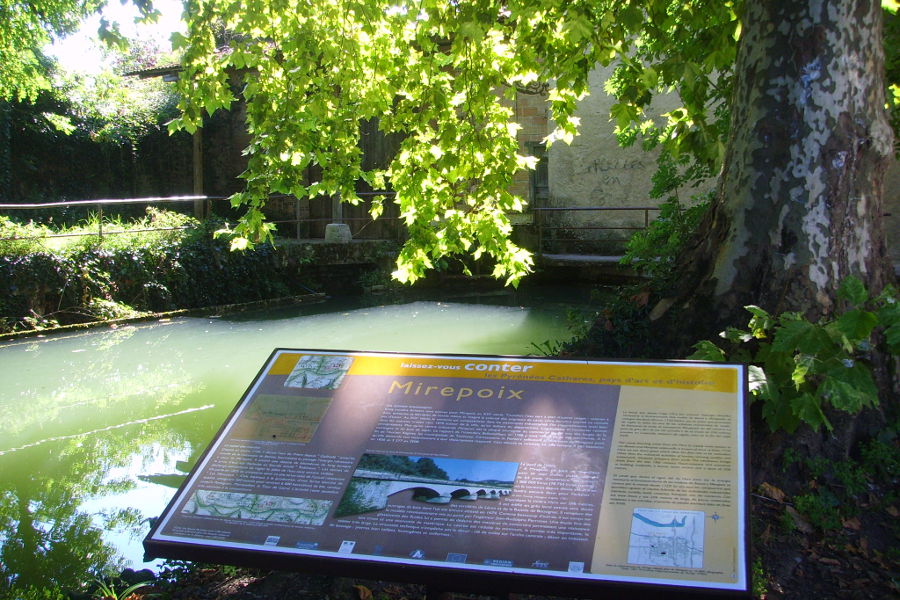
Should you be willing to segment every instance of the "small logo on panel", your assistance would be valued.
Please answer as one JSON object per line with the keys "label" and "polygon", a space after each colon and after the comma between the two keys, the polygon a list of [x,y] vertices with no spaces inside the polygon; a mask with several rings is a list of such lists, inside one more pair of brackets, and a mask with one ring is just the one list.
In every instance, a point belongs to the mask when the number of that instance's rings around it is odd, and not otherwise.
{"label": "small logo on panel", "polygon": [[319,546],[319,542],[299,542],[294,546],[299,549],[310,550],[316,550]]}
{"label": "small logo on panel", "polygon": [[341,544],[338,550],[339,553],[344,553],[348,554],[353,552],[356,542],[354,541],[344,540]]}
{"label": "small logo on panel", "polygon": [[483,564],[487,566],[502,567],[513,567],[514,565],[512,560],[500,559],[484,559]]}
{"label": "small logo on panel", "polygon": [[280,541],[280,536],[268,536],[264,542],[264,545],[269,546],[277,546],[279,541]]}
{"label": "small logo on panel", "polygon": [[575,573],[584,573],[584,562],[571,562],[570,560],[568,567],[568,572]]}

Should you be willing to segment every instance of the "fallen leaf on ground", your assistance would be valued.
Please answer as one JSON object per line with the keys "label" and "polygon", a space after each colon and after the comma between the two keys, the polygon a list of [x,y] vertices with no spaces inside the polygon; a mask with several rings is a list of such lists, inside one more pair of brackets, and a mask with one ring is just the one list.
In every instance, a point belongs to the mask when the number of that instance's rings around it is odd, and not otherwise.
{"label": "fallen leaf on ground", "polygon": [[784,502],[786,494],[780,489],[764,481],[759,487],[760,492],[765,496],[771,499],[775,500],[779,502]]}
{"label": "fallen leaf on ground", "polygon": [[372,600],[373,596],[371,590],[367,587],[363,585],[356,585],[352,586],[357,590],[359,600]]}
{"label": "fallen leaf on ground", "polygon": [[787,513],[791,516],[795,526],[797,529],[804,533],[809,534],[813,533],[814,529],[812,525],[802,517],[802,516],[794,507],[788,506],[785,509]]}
{"label": "fallen leaf on ground", "polygon": [[631,299],[638,307],[642,307],[648,304],[650,296],[650,292],[646,290],[632,296]]}

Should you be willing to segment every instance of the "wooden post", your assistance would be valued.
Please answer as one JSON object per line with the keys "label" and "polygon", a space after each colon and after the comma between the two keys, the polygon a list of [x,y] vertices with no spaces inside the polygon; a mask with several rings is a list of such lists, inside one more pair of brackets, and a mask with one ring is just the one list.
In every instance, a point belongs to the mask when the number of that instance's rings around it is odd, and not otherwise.
{"label": "wooden post", "polygon": [[342,206],[340,192],[339,192],[332,196],[332,223],[339,224],[343,222],[342,217]]}
{"label": "wooden post", "polygon": [[352,239],[352,234],[348,225],[342,223],[342,209],[340,195],[338,192],[332,198],[332,223],[327,224],[325,228],[325,241],[332,243],[349,243]]}
{"label": "wooden post", "polygon": [[[193,194],[197,196],[204,196],[203,178],[204,179],[203,169],[202,128],[198,128],[193,135],[193,149],[192,153],[193,157],[193,167],[192,171],[193,177]],[[194,215],[196,219],[201,219],[205,217],[204,202],[201,200],[194,200]]]}

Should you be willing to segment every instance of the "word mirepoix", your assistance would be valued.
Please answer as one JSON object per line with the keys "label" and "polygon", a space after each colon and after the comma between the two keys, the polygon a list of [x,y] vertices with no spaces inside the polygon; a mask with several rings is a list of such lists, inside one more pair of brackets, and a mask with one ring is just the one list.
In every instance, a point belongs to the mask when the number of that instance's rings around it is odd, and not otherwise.
{"label": "word mirepoix", "polygon": [[429,385],[422,382],[409,381],[402,383],[394,379],[387,393],[401,392],[405,395],[424,396],[434,395],[448,398],[452,398],[456,401],[473,397],[484,399],[507,400],[517,399],[523,400],[524,389],[507,389],[504,385],[497,389],[489,388],[482,388],[476,389],[471,387]]}

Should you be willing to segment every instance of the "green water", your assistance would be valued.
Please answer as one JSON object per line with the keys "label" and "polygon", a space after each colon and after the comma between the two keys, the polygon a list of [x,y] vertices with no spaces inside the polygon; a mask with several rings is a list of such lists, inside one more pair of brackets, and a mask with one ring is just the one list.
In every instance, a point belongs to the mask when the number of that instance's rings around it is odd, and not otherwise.
{"label": "green water", "polygon": [[186,318],[66,335],[51,335],[0,345],[0,597],[19,597],[26,588],[70,587],[96,573],[128,567],[143,568],[141,541],[149,529],[149,519],[158,515],[274,347],[443,353],[537,354],[534,344],[554,343],[571,337],[567,313],[579,292],[556,289],[557,299],[510,294],[487,299],[495,304],[475,304],[471,298],[455,302],[419,301],[371,308],[333,300],[316,306],[214,318]]}

